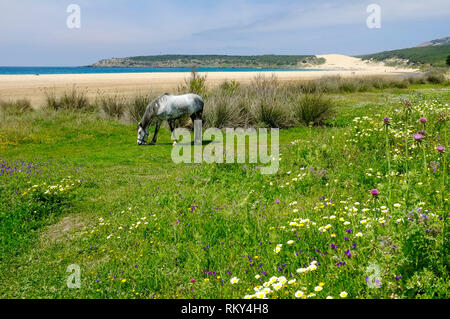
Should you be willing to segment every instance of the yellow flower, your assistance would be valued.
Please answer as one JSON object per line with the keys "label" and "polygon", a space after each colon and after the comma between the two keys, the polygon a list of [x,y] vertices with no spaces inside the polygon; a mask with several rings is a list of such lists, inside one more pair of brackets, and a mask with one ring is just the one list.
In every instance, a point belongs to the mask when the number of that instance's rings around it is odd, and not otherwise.
{"label": "yellow flower", "polygon": [[125,279],[122,279],[121,282],[124,283],[128,280]]}

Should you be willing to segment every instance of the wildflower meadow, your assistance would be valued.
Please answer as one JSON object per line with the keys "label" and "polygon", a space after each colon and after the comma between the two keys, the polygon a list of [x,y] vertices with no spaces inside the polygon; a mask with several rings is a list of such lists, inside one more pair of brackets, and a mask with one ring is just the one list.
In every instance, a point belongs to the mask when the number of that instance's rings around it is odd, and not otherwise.
{"label": "wildflower meadow", "polygon": [[[148,298],[211,299],[220,298],[253,299],[355,299],[434,298],[445,299],[449,297],[448,178],[449,162],[448,130],[450,93],[448,84],[414,84],[407,88],[374,88],[364,92],[336,92],[324,93],[335,105],[334,111],[316,123],[291,125],[280,130],[279,171],[271,175],[261,174],[259,163],[229,164],[212,163],[176,164],[171,161],[172,140],[168,129],[163,127],[157,145],[140,147],[136,146],[136,123],[105,116],[92,108],[78,110],[45,108],[18,112],[5,108],[0,111],[0,264],[0,297],[5,298]],[[68,288],[69,265],[77,265],[80,270],[80,288]],[[212,92],[205,99],[205,111],[209,102],[220,94]],[[300,103],[288,96],[285,103]],[[226,95],[222,95],[220,103],[226,105]],[[281,85],[266,90],[282,90]],[[265,125],[254,119],[254,125]]]}

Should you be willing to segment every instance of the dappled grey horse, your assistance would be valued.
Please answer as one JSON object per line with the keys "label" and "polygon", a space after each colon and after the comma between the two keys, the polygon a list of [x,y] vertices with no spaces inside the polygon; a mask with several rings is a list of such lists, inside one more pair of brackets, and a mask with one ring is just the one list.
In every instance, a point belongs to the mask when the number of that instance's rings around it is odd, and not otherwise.
{"label": "dappled grey horse", "polygon": [[138,126],[138,132],[137,141],[138,145],[146,145],[149,134],[149,127],[153,119],[156,119],[156,123],[154,135],[152,140],[150,143],[151,145],[156,143],[157,135],[162,121],[167,120],[169,124],[172,133],[172,137],[176,142],[176,138],[174,134],[174,124],[175,120],[189,115],[193,121],[202,119],[202,115],[204,103],[202,98],[198,95],[194,94],[177,95],[171,95],[167,93],[160,96],[151,102],[149,104]]}

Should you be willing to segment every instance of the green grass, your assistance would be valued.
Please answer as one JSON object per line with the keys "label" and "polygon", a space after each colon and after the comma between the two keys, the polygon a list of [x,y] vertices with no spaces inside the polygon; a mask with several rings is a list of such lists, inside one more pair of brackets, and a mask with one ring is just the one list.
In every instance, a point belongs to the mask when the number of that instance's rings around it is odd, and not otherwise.
{"label": "green grass", "polygon": [[[267,298],[295,298],[296,291],[304,291],[306,297],[322,282],[324,289],[311,298],[339,297],[344,290],[350,298],[448,298],[448,178],[445,168],[448,162],[447,134],[449,91],[444,85],[416,85],[411,89],[388,89],[361,93],[327,94],[336,103],[336,114],[326,122],[326,126],[289,128],[280,131],[280,169],[276,175],[261,175],[257,164],[174,164],[170,158],[172,144],[169,131],[163,127],[156,146],[136,146],[136,126],[100,116],[97,112],[46,109],[23,113],[0,112],[0,189],[3,198],[0,204],[1,250],[0,297],[5,298],[239,298],[254,294],[254,285],[261,285],[272,277],[296,281],[268,294]],[[67,289],[67,266],[77,263],[81,268],[81,289]],[[381,288],[368,288],[365,278],[372,263],[379,267]],[[412,136],[421,128],[427,131],[425,141],[415,143]],[[320,263],[301,274],[296,269],[307,268],[315,260]],[[412,108],[406,110],[403,98],[412,101]],[[391,124],[386,132],[383,117],[389,117]],[[380,193],[376,199],[369,193],[375,187]],[[435,149],[438,145],[446,146],[443,155]],[[423,116],[429,119],[425,126],[417,121]],[[235,285],[229,282],[234,276],[240,279]],[[283,245],[278,253],[274,251],[279,243]]]}

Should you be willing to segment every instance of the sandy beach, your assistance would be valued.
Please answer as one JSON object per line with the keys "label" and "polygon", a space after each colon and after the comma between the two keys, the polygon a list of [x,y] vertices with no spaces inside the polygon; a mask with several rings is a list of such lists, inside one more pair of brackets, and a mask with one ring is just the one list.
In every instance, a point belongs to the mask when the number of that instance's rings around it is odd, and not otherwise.
{"label": "sandy beach", "polygon": [[[121,94],[127,96],[133,95],[139,92],[146,92],[151,91],[157,94],[165,92],[175,93],[178,86],[182,85],[186,79],[190,78],[190,73],[115,73],[111,74],[73,74],[51,75],[0,75],[0,100],[13,100],[23,98],[30,99],[34,107],[38,107],[44,103],[46,90],[54,91],[57,96],[75,86],[79,89],[85,90],[89,98],[94,98],[100,94]],[[281,82],[287,81],[304,80],[336,75],[344,77],[381,75],[397,75],[417,72],[417,70],[388,67],[381,63],[367,62],[357,58],[337,54],[317,55],[326,59],[326,63],[312,68],[314,71],[297,71],[261,72],[268,76],[274,73]],[[258,72],[206,72],[207,80],[208,85],[214,86],[226,80],[236,80],[243,83],[248,83],[256,76]]]}

